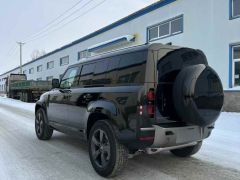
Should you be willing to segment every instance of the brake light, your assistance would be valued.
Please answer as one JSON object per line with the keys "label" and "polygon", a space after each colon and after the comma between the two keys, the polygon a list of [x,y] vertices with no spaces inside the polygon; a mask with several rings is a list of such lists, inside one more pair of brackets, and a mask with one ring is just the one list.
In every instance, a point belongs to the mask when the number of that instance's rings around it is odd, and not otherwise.
{"label": "brake light", "polygon": [[147,94],[147,100],[150,101],[154,101],[155,99],[155,94],[153,89],[150,89],[148,93]]}
{"label": "brake light", "polygon": [[141,116],[145,113],[147,115],[151,118],[154,118],[155,112],[155,94],[154,89],[150,88],[152,89],[149,89],[149,91],[146,96],[146,104],[144,106],[140,105],[139,108],[139,115]]}
{"label": "brake light", "polygon": [[152,118],[154,118],[155,110],[155,94],[154,89],[149,89],[149,92],[147,94],[147,111],[148,115]]}
{"label": "brake light", "polygon": [[149,115],[154,116],[155,110],[155,106],[153,105],[147,105],[147,111]]}

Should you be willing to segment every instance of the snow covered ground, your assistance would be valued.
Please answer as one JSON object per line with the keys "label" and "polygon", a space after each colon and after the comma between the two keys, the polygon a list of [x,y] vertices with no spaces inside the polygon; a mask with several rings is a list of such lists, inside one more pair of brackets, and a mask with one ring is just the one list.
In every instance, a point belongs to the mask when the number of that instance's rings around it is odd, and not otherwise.
{"label": "snow covered ground", "polygon": [[3,105],[11,107],[18,109],[24,110],[29,112],[34,113],[35,105],[35,103],[26,103],[19,100],[12,99],[4,97],[0,97],[0,105]]}
{"label": "snow covered ground", "polygon": [[[56,179],[61,180],[70,179],[102,179],[94,171],[89,160],[86,142],[82,142],[78,139],[55,131],[51,141],[41,141],[37,140],[34,130],[34,103],[26,103],[19,101],[6,98],[0,97],[0,179],[20,180],[24,179],[35,180]],[[137,156],[129,160],[129,163],[123,174],[117,177],[117,179],[149,179],[190,180],[195,179],[208,180],[223,180],[227,179],[232,180],[240,180],[240,113],[227,113],[223,112],[217,121],[212,134],[208,139],[204,141],[203,145],[199,153],[190,158],[177,158],[173,156],[168,152],[164,152],[154,155],[147,155],[145,154]]]}

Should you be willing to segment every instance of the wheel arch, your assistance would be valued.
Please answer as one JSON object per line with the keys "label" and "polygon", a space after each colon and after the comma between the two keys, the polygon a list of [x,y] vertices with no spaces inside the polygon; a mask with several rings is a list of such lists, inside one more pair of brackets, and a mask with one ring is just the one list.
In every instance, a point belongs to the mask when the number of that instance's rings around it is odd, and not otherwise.
{"label": "wheel arch", "polygon": [[35,106],[35,115],[36,113],[40,108],[44,109],[45,113],[46,111],[46,107],[42,104],[43,103],[37,102]]}
{"label": "wheel arch", "polygon": [[113,120],[107,115],[103,113],[99,112],[94,112],[90,114],[88,118],[86,132],[87,141],[88,140],[91,129],[95,123],[101,120],[105,120],[109,122],[112,126],[113,128],[117,130],[119,128],[115,128],[117,127]]}

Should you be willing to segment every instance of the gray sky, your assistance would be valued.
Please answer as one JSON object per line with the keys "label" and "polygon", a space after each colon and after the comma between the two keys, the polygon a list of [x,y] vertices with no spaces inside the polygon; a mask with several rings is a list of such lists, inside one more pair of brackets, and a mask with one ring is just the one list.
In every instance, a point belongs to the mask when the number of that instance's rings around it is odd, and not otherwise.
{"label": "gray sky", "polygon": [[[104,0],[84,0],[74,8],[63,16],[62,19],[75,11],[78,12],[73,15],[57,25],[56,25],[61,19],[55,22],[55,26],[50,27],[37,36],[32,36],[42,30],[45,26],[79,1],[80,0],[4,0],[0,0],[0,37],[1,41],[0,48],[0,74],[1,74],[19,65],[19,48],[16,43],[16,41],[26,41],[29,39],[36,39],[27,43],[23,47],[23,64],[31,60],[31,55],[34,50],[43,50],[49,52],[73,41],[81,37],[101,28],[146,6],[159,0],[107,0],[103,3],[88,13],[82,16],[76,20],[64,26],[68,22],[84,13],[90,9],[103,1]],[[82,6],[89,2],[84,8],[80,9]]]}

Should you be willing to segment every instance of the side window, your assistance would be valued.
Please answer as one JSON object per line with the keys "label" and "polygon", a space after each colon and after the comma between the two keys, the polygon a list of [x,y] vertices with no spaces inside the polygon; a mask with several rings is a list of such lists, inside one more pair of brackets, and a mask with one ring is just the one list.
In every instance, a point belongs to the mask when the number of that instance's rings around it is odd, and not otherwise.
{"label": "side window", "polygon": [[147,56],[147,51],[140,51],[142,52],[137,52],[126,54],[121,56],[121,59],[119,65],[118,74],[118,78],[117,83],[119,84],[138,83],[143,83],[144,81],[145,76],[145,72]]}
{"label": "side window", "polygon": [[93,64],[89,64],[83,65],[81,73],[80,81],[80,85],[84,85],[83,86],[87,85],[91,85],[92,83],[93,75],[95,67],[95,64],[97,63],[91,63]]}
{"label": "side window", "polygon": [[101,61],[97,62],[95,68],[93,77],[92,84],[100,85],[101,84],[109,84],[108,80],[106,78],[106,74],[108,66],[108,61],[106,60]]}
{"label": "side window", "polygon": [[115,57],[108,58],[108,67],[106,77],[106,81],[107,79],[108,84],[116,84],[117,82],[117,77],[119,62],[120,58],[119,56],[115,56]]}
{"label": "side window", "polygon": [[77,67],[72,68],[68,69],[66,73],[64,75],[61,81],[60,88],[65,88],[65,89],[73,87],[78,85],[78,81],[79,77],[78,74],[79,68]]}

